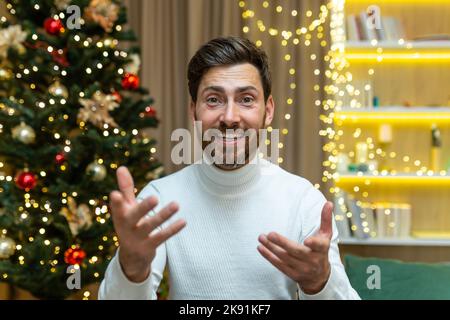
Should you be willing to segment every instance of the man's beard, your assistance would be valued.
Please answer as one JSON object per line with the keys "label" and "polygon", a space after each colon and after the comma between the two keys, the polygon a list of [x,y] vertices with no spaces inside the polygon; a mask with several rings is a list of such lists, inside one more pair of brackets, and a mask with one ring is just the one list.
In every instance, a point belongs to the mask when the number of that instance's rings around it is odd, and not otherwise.
{"label": "man's beard", "polygon": [[[221,136],[214,135],[210,140],[205,139],[205,134],[209,129],[203,132],[202,135],[202,150],[204,151],[209,145],[214,144],[213,150],[211,151],[212,161],[218,168],[225,170],[234,170],[242,167],[247,164],[257,156],[260,140],[260,130],[265,128],[264,124],[266,116],[266,112],[265,111],[262,123],[260,125],[257,129],[251,128],[241,128],[237,126],[229,127],[221,124],[219,127],[210,129],[215,129],[221,132]],[[237,133],[239,138],[233,139],[235,140],[231,145],[226,143],[224,140],[230,142],[231,139],[226,139],[232,132]],[[243,136],[238,134],[243,132],[246,134]],[[216,138],[219,142],[215,142]],[[195,121],[197,121],[196,116],[195,117]],[[229,131],[227,136],[227,130]]]}

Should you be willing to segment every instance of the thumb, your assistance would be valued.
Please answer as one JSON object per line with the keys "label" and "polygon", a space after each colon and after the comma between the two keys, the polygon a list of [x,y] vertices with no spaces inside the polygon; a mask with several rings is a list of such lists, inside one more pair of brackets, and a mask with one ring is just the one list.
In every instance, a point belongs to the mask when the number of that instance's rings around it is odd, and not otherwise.
{"label": "thumb", "polygon": [[321,217],[321,222],[319,231],[319,235],[325,236],[326,238],[331,239],[332,235],[332,214],[333,208],[334,206],[332,202],[328,201],[327,201],[324,206],[322,210]]}
{"label": "thumb", "polygon": [[123,195],[124,198],[128,203],[133,204],[135,201],[134,188],[134,184],[133,179],[129,171],[126,167],[122,166],[121,165],[116,172],[118,183],[119,189]]}

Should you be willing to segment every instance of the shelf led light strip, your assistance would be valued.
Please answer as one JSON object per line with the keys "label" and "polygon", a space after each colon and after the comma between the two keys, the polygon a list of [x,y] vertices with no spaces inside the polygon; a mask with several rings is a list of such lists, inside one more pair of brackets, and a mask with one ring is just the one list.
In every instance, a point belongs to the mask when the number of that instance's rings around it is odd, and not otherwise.
{"label": "shelf led light strip", "polygon": [[374,184],[394,184],[396,185],[401,184],[416,185],[425,186],[423,185],[432,186],[430,185],[439,186],[446,186],[450,185],[450,175],[440,176],[435,175],[431,176],[426,175],[420,176],[416,175],[406,176],[381,176],[370,176],[364,175],[360,176],[354,175],[344,175],[335,179],[336,185],[346,185],[350,184],[352,185],[356,184],[361,185],[365,184],[367,186]]}
{"label": "shelf led light strip", "polygon": [[443,124],[447,123],[450,124],[450,111],[446,111],[440,112],[441,111],[429,112],[401,112],[379,111],[368,112],[360,111],[344,111],[340,112],[335,112],[334,117],[335,121],[359,123],[363,122],[368,123],[376,123],[380,122],[399,123],[429,124],[430,122]]}
{"label": "shelf led light strip", "polygon": [[366,4],[366,3],[373,4],[383,5],[388,4],[422,4],[426,5],[435,4],[449,4],[450,6],[450,0],[376,0],[378,1],[370,0],[346,0],[346,2],[350,4],[352,3],[359,4],[361,3]]}
{"label": "shelf led light strip", "polygon": [[450,50],[446,51],[432,52],[416,52],[394,51],[386,53],[385,52],[381,53],[365,52],[360,51],[356,52],[352,52],[351,50],[348,50],[345,55],[348,60],[356,62],[359,61],[392,62],[414,62],[414,63],[431,61],[442,62],[450,62]]}

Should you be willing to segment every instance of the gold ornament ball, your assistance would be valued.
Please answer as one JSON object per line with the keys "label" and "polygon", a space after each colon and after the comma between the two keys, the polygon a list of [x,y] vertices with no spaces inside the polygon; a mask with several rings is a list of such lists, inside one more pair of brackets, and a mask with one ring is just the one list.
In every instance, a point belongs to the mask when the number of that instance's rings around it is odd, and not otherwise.
{"label": "gold ornament ball", "polygon": [[95,181],[100,181],[104,180],[107,174],[107,171],[105,166],[97,162],[93,162],[87,166],[86,171],[91,177],[92,180]]}
{"label": "gold ornament ball", "polygon": [[7,80],[11,79],[12,75],[12,72],[10,70],[2,68],[0,68],[0,79],[3,80]]}
{"label": "gold ornament ball", "polygon": [[12,137],[15,139],[20,141],[25,144],[29,144],[34,142],[36,137],[35,130],[31,127],[22,122],[21,123],[21,124],[17,126],[12,129]]}
{"label": "gold ornament ball", "polygon": [[6,237],[2,236],[4,237],[0,237],[0,259],[7,259],[14,254],[16,245],[13,239]]}
{"label": "gold ornament ball", "polygon": [[49,87],[48,92],[54,96],[59,97],[61,97],[67,99],[69,95],[68,92],[67,88],[58,81],[56,81]]}

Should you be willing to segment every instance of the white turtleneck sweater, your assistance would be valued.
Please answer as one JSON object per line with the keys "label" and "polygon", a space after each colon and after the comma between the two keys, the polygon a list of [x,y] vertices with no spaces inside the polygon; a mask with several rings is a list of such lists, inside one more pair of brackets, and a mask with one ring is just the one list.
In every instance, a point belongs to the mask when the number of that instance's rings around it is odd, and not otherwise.
{"label": "white turtleneck sweater", "polygon": [[137,195],[140,200],[155,194],[160,201],[153,213],[172,201],[179,202],[180,211],[162,226],[184,217],[187,223],[186,227],[159,247],[152,263],[150,276],[141,283],[130,282],[122,271],[117,254],[110,262],[99,290],[99,299],[156,299],[156,292],[161,281],[164,268],[168,266],[170,291],[169,298],[176,299],[360,299],[350,284],[339,256],[337,229],[333,221],[333,235],[329,255],[331,270],[330,278],[322,291],[314,295],[306,295],[295,282],[277,269],[258,252],[258,235],[274,231],[301,243],[319,229],[322,209],[326,201],[323,195],[306,180],[289,173],[263,159],[257,164],[250,164],[233,171],[224,171],[206,163],[190,165],[176,173],[150,183]]}

